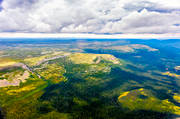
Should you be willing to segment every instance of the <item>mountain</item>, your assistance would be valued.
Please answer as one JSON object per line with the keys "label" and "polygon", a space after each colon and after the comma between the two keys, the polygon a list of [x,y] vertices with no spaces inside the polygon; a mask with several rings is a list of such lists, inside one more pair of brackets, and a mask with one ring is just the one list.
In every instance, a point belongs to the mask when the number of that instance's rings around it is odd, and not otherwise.
{"label": "mountain", "polygon": [[0,106],[2,115],[7,119],[81,119],[153,119],[171,119],[180,117],[180,72],[178,68],[180,65],[180,50],[177,46],[180,42],[180,40],[175,39],[165,40],[151,39],[147,40],[139,39],[7,39],[5,40],[0,40]]}

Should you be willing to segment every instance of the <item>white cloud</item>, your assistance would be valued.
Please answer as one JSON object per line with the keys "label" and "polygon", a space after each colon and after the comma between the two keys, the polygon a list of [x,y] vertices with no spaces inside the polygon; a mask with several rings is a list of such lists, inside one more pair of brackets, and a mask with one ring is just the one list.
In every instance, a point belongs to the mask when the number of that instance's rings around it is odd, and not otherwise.
{"label": "white cloud", "polygon": [[175,8],[180,9],[180,1],[178,0],[150,0],[148,1],[153,2],[157,4],[161,5],[161,7],[169,8],[174,9]]}
{"label": "white cloud", "polygon": [[114,33],[118,32],[125,33],[166,33],[170,32],[174,33],[179,32],[180,27],[178,26],[173,25],[176,24],[180,24],[179,18],[180,20],[180,15],[179,15],[172,13],[168,13],[164,14],[164,13],[153,12],[149,12],[145,9],[140,12],[135,11],[124,17],[120,21],[113,23],[112,22],[107,24],[105,28],[100,31],[103,32],[109,32]]}
{"label": "white cloud", "polygon": [[65,33],[122,33],[180,33],[180,0],[112,0],[77,0],[22,0],[4,0],[1,5],[2,9],[0,12],[0,32],[30,32]]}

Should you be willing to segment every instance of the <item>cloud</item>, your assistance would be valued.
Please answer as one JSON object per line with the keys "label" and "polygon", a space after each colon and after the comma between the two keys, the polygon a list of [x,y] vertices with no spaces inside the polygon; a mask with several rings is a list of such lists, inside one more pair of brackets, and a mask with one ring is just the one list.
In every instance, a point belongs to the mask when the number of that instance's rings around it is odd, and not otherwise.
{"label": "cloud", "polygon": [[0,6],[0,32],[18,32],[37,33],[41,32],[50,33],[180,33],[180,25],[176,25],[180,23],[180,7],[179,0],[116,0],[77,0],[27,0],[3,0]]}
{"label": "cloud", "polygon": [[118,32],[123,33],[172,33],[170,32],[175,33],[179,32],[180,27],[178,26],[180,25],[175,25],[180,23],[179,18],[180,20],[180,15],[178,15],[174,13],[165,13],[167,14],[156,12],[150,12],[145,9],[140,12],[135,11],[124,17],[119,21],[114,23],[112,22],[107,24],[106,27],[100,32],[109,32],[114,33]]}

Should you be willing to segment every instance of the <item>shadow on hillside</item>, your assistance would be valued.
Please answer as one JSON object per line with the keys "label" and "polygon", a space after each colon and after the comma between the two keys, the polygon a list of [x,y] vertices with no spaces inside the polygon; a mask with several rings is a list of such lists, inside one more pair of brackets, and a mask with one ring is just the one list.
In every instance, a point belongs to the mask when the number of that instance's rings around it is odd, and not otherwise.
{"label": "shadow on hillside", "polygon": [[3,119],[3,114],[2,116],[1,108],[0,110],[0,119]]}
{"label": "shadow on hillside", "polygon": [[[57,110],[58,112],[63,113],[70,113],[73,117],[73,119],[173,119],[175,116],[171,114],[152,111],[144,110],[131,111],[122,107],[121,105],[117,103],[117,96],[109,98],[101,96],[101,94],[105,91],[112,90],[117,88],[121,88],[122,85],[126,82],[133,80],[139,83],[140,84],[144,85],[145,88],[153,91],[158,93],[159,90],[154,90],[152,86],[150,86],[153,85],[158,85],[159,82],[154,79],[149,78],[141,76],[138,76],[129,72],[122,71],[122,70],[118,68],[114,68],[111,72],[107,78],[110,78],[111,80],[100,85],[93,85],[89,84],[86,80],[80,79],[75,78],[70,76],[68,77],[68,81],[59,83],[60,84],[55,84],[51,85],[45,89],[45,93],[43,94],[39,100],[42,102],[45,101],[49,101],[53,108]],[[47,108],[47,107],[42,105],[40,108],[40,112],[43,111],[42,113],[46,113],[52,111]],[[158,97],[164,99],[169,98],[167,94],[160,90],[162,94],[162,95]],[[132,88],[140,88],[138,87],[130,87],[132,86],[126,88],[129,90],[132,90]],[[151,81],[152,84],[150,85],[147,81]],[[74,102],[75,99],[78,99],[78,101]],[[80,86],[80,88],[75,86]]]}

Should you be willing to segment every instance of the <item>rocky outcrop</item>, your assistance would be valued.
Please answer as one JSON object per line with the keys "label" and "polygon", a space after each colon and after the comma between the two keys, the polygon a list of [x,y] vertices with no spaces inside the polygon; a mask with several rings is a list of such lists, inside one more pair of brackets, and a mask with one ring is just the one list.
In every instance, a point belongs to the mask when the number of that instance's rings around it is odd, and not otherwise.
{"label": "rocky outcrop", "polygon": [[19,86],[21,82],[25,82],[27,78],[29,78],[30,75],[28,71],[26,71],[22,74],[24,75],[17,75],[10,81],[6,79],[0,80],[0,87],[14,86]]}
{"label": "rocky outcrop", "polygon": [[14,81],[9,81],[5,79],[4,80],[0,80],[0,87],[14,86],[19,86],[19,85],[21,81],[17,79],[12,80]]}

